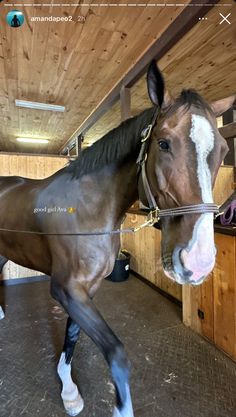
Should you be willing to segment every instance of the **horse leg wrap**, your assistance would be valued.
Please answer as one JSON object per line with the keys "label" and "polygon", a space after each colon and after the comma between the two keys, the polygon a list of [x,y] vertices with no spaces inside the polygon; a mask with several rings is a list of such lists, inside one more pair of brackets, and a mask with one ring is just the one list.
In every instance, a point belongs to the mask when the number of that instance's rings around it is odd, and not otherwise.
{"label": "horse leg wrap", "polygon": [[57,371],[62,383],[62,390],[61,395],[66,413],[71,416],[76,416],[82,411],[84,406],[84,402],[79,392],[77,387],[73,381],[71,377],[71,364],[66,364],[65,359],[65,354],[64,351],[61,355],[58,365]]}

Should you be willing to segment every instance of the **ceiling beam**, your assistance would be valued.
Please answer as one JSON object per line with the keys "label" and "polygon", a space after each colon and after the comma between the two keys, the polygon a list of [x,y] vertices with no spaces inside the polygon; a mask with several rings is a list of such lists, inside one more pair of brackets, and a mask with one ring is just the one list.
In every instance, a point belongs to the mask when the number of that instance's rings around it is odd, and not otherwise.
{"label": "ceiling beam", "polygon": [[122,80],[117,83],[116,85],[85,120],[73,135],[63,146],[61,150],[62,154],[66,153],[66,149],[74,149],[76,137],[82,133],[84,133],[95,124],[97,120],[105,114],[116,101],[120,98],[120,94],[122,87],[131,88],[146,72],[148,66],[152,59],[159,60],[180,40],[181,40],[188,31],[198,23],[200,17],[204,17],[214,5],[220,1],[218,0],[202,0],[200,6],[195,5],[199,4],[199,0],[191,0],[189,3],[177,17],[168,27],[136,64],[131,69]]}

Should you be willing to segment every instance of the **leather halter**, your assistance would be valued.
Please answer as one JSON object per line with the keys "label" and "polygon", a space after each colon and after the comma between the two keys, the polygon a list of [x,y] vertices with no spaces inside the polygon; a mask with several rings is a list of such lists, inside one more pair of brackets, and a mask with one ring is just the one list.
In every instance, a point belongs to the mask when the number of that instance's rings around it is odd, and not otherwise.
{"label": "leather halter", "polygon": [[142,131],[141,136],[141,148],[136,162],[138,166],[137,172],[138,176],[138,181],[142,181],[143,188],[146,198],[148,202],[149,209],[151,210],[150,215],[151,223],[153,224],[163,217],[175,216],[179,216],[187,214],[195,214],[212,213],[219,214],[219,208],[216,204],[212,203],[202,203],[191,205],[181,206],[174,208],[165,209],[161,210],[157,205],[149,184],[146,172],[146,164],[152,131],[157,122],[159,115],[159,108],[156,108],[151,123]]}

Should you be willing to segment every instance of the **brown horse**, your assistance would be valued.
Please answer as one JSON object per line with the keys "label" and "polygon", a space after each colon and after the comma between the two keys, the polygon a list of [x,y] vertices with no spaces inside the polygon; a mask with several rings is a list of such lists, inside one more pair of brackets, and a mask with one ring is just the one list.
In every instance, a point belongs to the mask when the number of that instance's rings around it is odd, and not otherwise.
{"label": "brown horse", "polygon": [[[141,139],[150,138],[144,156],[146,177],[152,197],[161,209],[201,204],[205,207],[212,202],[212,188],[221,162],[227,151],[226,143],[217,130],[215,116],[225,111],[234,103],[235,96],[208,105],[194,90],[183,91],[175,101],[165,92],[163,77],[153,62],[149,68],[147,79],[149,95],[154,106],[136,117],[126,121],[81,153],[77,159],[50,177],[43,180],[35,180],[18,177],[1,177],[0,182],[0,228],[9,230],[0,232],[1,266],[9,259],[21,265],[38,270],[51,276],[51,294],[64,308],[69,316],[66,329],[65,342],[58,366],[58,373],[62,382],[62,397],[67,414],[76,415],[83,409],[83,401],[71,377],[71,365],[74,348],[81,329],[94,341],[103,354],[109,365],[116,390],[117,401],[113,417],[134,417],[129,386],[129,363],[122,344],[109,327],[94,306],[92,299],[102,281],[111,271],[120,246],[119,234],[89,235],[66,235],[66,233],[98,232],[119,229],[126,212],[139,196],[147,205],[146,187],[144,179],[138,181],[136,159],[140,157]],[[215,260],[215,252],[213,226],[213,213],[201,211],[176,216],[170,215],[162,219],[162,256],[164,268],[168,276],[182,284],[187,283],[199,284],[213,268]],[[147,135],[143,130],[151,125]],[[33,231],[42,233],[31,234],[26,231]]]}

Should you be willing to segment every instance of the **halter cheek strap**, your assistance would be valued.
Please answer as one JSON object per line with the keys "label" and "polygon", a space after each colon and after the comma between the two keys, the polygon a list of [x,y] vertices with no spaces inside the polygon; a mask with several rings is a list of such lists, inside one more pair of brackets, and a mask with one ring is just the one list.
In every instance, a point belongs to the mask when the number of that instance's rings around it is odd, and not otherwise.
{"label": "halter cheek strap", "polygon": [[157,206],[148,181],[146,171],[146,163],[150,142],[152,131],[157,121],[159,114],[159,108],[157,107],[154,113],[151,123],[142,131],[141,136],[141,146],[139,154],[136,163],[138,166],[137,172],[138,176],[138,183],[142,185],[146,198],[148,202],[149,209],[156,209]]}
{"label": "halter cheek strap", "polygon": [[146,173],[146,164],[147,156],[150,144],[150,139],[152,131],[157,121],[159,114],[159,108],[157,108],[154,113],[151,123],[149,124],[147,128],[143,129],[142,133],[141,134],[141,146],[139,154],[136,163],[138,166],[137,173],[139,182],[141,179],[146,199],[147,197],[148,204],[150,209],[156,209],[157,207],[155,199],[150,188]]}

